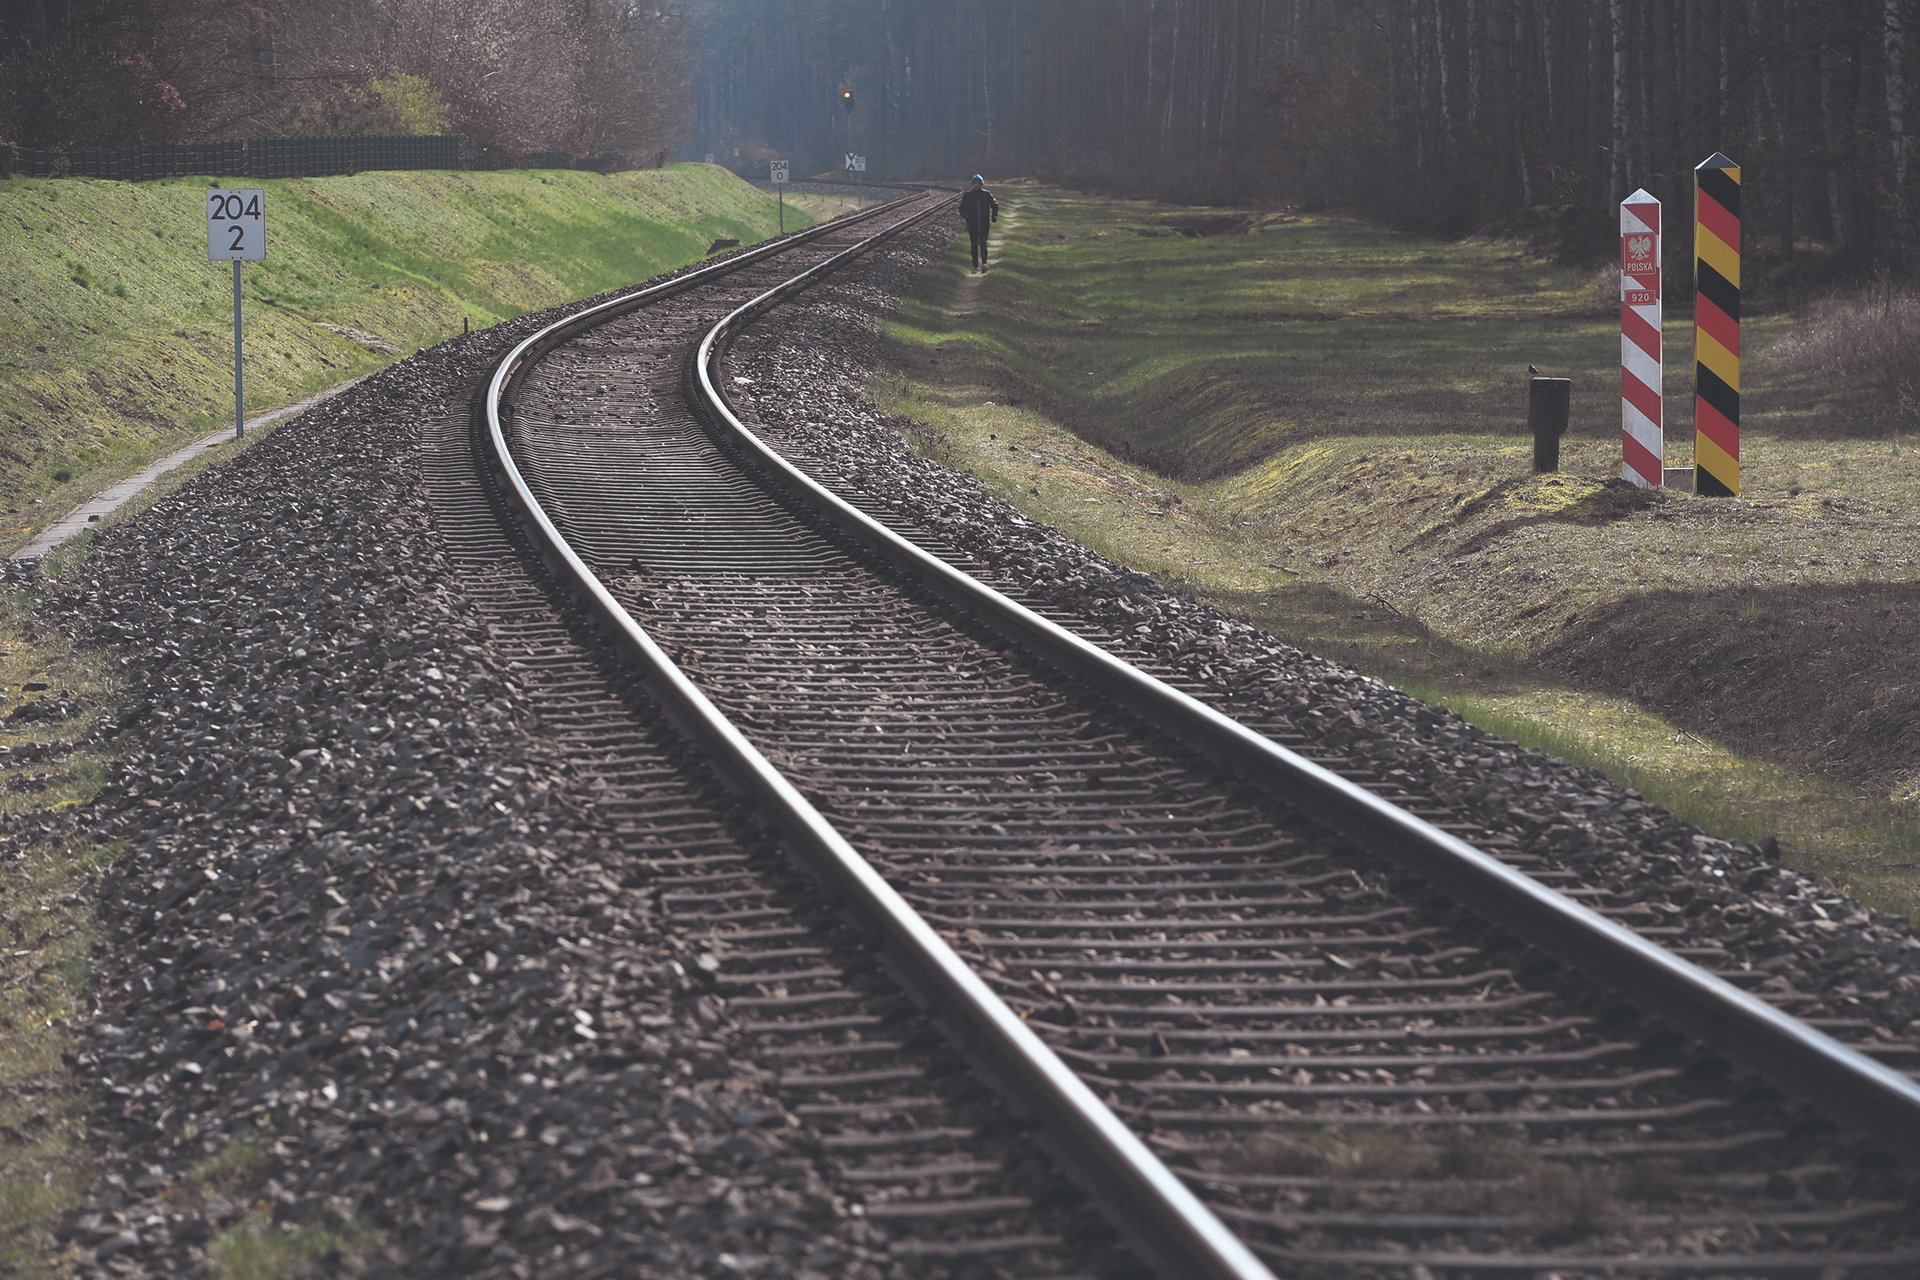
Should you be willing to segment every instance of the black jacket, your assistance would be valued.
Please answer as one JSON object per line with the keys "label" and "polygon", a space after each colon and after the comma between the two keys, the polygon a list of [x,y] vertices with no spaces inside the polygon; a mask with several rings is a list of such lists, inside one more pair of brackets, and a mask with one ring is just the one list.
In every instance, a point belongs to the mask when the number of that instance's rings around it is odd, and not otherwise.
{"label": "black jacket", "polygon": [[971,230],[977,234],[985,234],[991,221],[996,221],[999,210],[997,200],[984,188],[976,190],[970,188],[961,197],[959,204],[960,214]]}

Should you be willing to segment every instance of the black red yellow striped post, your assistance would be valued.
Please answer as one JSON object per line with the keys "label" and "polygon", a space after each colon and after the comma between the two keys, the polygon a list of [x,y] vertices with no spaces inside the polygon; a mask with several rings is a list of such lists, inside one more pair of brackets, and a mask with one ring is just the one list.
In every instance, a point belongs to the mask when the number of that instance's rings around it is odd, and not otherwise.
{"label": "black red yellow striped post", "polygon": [[1706,496],[1736,496],[1740,493],[1739,451],[1740,344],[1739,339],[1741,169],[1718,152],[1696,167],[1695,266],[1696,435],[1695,442],[1695,494]]}

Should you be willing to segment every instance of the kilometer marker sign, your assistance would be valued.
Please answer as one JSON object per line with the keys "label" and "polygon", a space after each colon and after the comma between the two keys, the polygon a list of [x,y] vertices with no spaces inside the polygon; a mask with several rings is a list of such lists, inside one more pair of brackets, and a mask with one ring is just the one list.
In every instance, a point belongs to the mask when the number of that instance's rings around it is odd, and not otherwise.
{"label": "kilometer marker sign", "polygon": [[212,188],[207,193],[208,257],[210,261],[230,260],[233,265],[234,361],[236,439],[244,435],[244,418],[241,265],[242,261],[265,261],[264,215],[264,191],[260,189],[227,190]]}
{"label": "kilometer marker sign", "polygon": [[263,261],[265,257],[264,221],[264,192],[259,189],[225,190],[214,188],[207,191],[208,255],[209,261]]}
{"label": "kilometer marker sign", "polygon": [[1623,477],[1642,487],[1661,487],[1664,473],[1661,236],[1660,202],[1641,188],[1620,205],[1621,339]]}

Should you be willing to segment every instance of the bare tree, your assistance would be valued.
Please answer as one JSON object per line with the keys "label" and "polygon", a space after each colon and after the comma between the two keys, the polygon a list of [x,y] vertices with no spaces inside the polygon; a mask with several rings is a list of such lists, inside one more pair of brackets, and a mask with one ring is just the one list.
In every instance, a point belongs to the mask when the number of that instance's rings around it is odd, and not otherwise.
{"label": "bare tree", "polygon": [[51,5],[42,0],[14,0],[0,7],[0,136],[27,146],[64,149],[197,139],[246,125],[270,109],[276,95],[271,44],[263,39],[260,9],[241,0],[71,0]]}
{"label": "bare tree", "polygon": [[578,109],[575,75],[585,53],[582,35],[570,22],[565,0],[320,0],[316,3],[283,0],[273,14],[277,44],[299,92],[317,96],[370,77],[397,71],[421,77],[436,87],[450,108],[453,129],[513,152],[555,145],[574,131]]}
{"label": "bare tree", "polygon": [[575,19],[582,42],[582,56],[574,77],[574,124],[566,145],[581,154],[621,154],[638,159],[676,148],[690,130],[693,113],[691,32],[683,11],[643,6],[627,1],[585,0]]}
{"label": "bare tree", "polygon": [[447,104],[452,128],[512,154],[558,146],[576,155],[620,153],[639,159],[679,145],[691,117],[689,31],[679,11],[634,0],[64,0],[0,0],[0,137],[34,147],[70,148],[269,134],[285,130],[297,119],[345,130],[375,127],[382,117],[365,109],[373,82],[400,72],[427,81]]}

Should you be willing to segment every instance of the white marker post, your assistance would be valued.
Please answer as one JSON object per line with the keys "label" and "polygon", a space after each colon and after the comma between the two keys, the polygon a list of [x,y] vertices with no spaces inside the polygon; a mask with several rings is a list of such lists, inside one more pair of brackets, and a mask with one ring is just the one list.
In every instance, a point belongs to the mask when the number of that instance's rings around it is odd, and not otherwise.
{"label": "white marker post", "polygon": [[1664,479],[1661,235],[1660,202],[1643,189],[1628,197],[1620,206],[1621,258],[1621,351],[1623,438],[1623,477],[1642,487],[1662,487]]}
{"label": "white marker post", "polygon": [[771,183],[776,186],[776,192],[779,199],[780,234],[784,235],[784,187],[789,181],[789,161],[770,161]]}
{"label": "white marker post", "polygon": [[241,265],[242,261],[265,261],[264,217],[264,191],[259,189],[229,190],[214,188],[207,192],[208,261],[230,260],[233,266],[234,347],[236,439],[244,436],[244,411],[242,341],[242,296]]}

